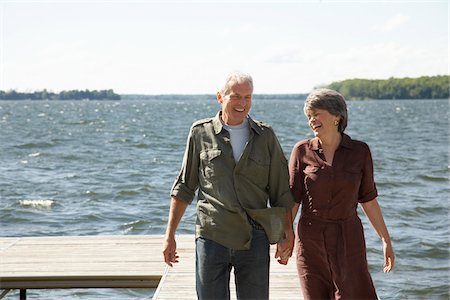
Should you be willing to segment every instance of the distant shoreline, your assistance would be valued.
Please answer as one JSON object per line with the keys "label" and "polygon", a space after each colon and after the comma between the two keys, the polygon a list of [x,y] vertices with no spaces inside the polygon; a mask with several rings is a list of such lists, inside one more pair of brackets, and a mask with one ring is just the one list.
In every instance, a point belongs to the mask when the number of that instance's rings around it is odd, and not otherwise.
{"label": "distant shoreline", "polygon": [[[120,96],[122,100],[163,100],[167,99],[176,100],[184,100],[188,99],[199,100],[205,100],[216,99],[216,94],[169,94],[151,95],[129,94],[124,94]],[[252,96],[253,99],[261,99],[270,100],[274,98],[286,100],[305,100],[308,94],[257,94],[257,93]]]}
{"label": "distant shoreline", "polygon": [[[317,88],[328,88],[336,90],[342,94],[348,100],[365,100],[412,99],[445,99],[449,98],[450,75],[438,75],[436,76],[424,76],[416,78],[393,78],[379,80],[371,79],[350,79],[334,82],[328,85],[314,87]],[[0,100],[163,100],[167,99],[178,100],[186,100],[186,98],[205,99],[215,99],[215,94],[124,94],[116,94],[112,89],[104,90],[78,90],[62,91],[59,93],[50,92],[45,89],[42,91],[38,91],[26,93],[18,92],[14,90],[10,90],[6,92],[0,90]],[[309,93],[278,94],[256,94],[252,97],[256,99],[282,99],[305,100]]]}
{"label": "distant shoreline", "polygon": [[[84,101],[117,101],[121,102],[136,101],[215,101],[216,98],[214,94],[208,95],[201,94],[201,95],[186,94],[186,95],[181,94],[165,95],[127,95],[121,95],[121,99],[64,99],[60,100],[48,99],[0,99],[0,103],[3,101],[16,101],[49,102],[56,102],[75,101],[79,102]],[[291,101],[304,101],[308,94],[253,94],[253,100],[256,101],[262,100],[273,101],[278,101],[282,100]],[[413,98],[397,99],[370,99],[366,98],[362,99],[345,98],[349,102],[374,101],[386,101],[393,100],[408,101],[415,100],[419,101],[422,100],[449,100],[449,98],[419,98],[411,99]]]}

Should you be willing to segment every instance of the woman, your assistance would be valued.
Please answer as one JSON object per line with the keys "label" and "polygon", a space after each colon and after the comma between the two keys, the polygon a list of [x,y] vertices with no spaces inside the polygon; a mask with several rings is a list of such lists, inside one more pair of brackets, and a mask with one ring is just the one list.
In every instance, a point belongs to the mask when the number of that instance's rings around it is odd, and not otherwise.
{"label": "woman", "polygon": [[305,300],[312,299],[378,299],[368,268],[364,235],[362,224],[357,214],[357,206],[359,202],[371,223],[383,243],[384,255],[384,272],[390,272],[394,265],[394,254],[389,234],[377,201],[377,191],[373,176],[373,165],[369,147],[364,142],[353,140],[344,133],[347,123],[347,109],[343,96],[335,91],[327,89],[319,89],[311,93],[305,101],[304,112],[308,119],[308,123],[314,134],[314,138],[298,142],[293,148],[289,165],[291,189],[297,203],[292,210],[293,218],[297,213],[300,204],[302,204],[301,214],[298,226],[297,251],[297,268]]}

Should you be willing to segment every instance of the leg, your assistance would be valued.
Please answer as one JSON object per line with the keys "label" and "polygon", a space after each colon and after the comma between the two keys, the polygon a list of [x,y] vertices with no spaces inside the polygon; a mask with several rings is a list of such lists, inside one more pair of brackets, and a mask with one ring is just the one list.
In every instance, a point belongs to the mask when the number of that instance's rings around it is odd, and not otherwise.
{"label": "leg", "polygon": [[354,221],[349,222],[345,228],[347,245],[346,253],[346,257],[339,257],[342,259],[345,266],[345,278],[340,281],[335,279],[337,288],[336,293],[336,299],[378,299],[372,280],[371,276],[369,272],[366,254],[366,248],[363,228],[359,218],[355,218]]}
{"label": "leg", "polygon": [[305,300],[334,299],[334,288],[332,276],[330,269],[327,253],[323,238],[323,227],[319,225],[317,226],[313,226],[307,221],[300,219],[296,241],[297,256],[296,257],[297,269],[303,296]]}
{"label": "leg", "polygon": [[238,299],[269,299],[269,274],[270,252],[268,240],[264,230],[259,230],[253,229],[253,236],[250,250],[241,250],[233,251],[234,254],[232,260],[235,270],[236,292]]}
{"label": "leg", "polygon": [[229,249],[213,241],[201,238],[196,239],[196,287],[198,299],[229,299],[230,297],[229,285],[231,266],[229,261],[230,253]]}

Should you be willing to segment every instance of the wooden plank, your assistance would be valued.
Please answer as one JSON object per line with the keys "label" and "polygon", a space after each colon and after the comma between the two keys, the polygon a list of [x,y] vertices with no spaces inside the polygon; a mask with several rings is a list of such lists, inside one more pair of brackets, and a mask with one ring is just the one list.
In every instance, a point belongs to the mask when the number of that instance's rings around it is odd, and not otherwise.
{"label": "wooden plank", "polygon": [[4,289],[13,288],[52,288],[97,287],[107,288],[112,287],[122,287],[133,288],[137,287],[156,288],[165,268],[161,253],[162,241],[162,236],[150,236],[95,236],[0,238],[0,288]]}
{"label": "wooden plank", "polygon": [[[197,299],[195,288],[195,244],[191,236],[183,236],[177,236],[177,251],[180,258],[179,263],[175,264],[173,268],[168,267],[166,273],[161,280],[160,285],[154,295],[153,300],[186,299]],[[274,258],[276,246],[271,245],[271,255],[269,295],[271,299],[303,299],[301,292],[296,268],[295,259],[291,259],[288,265],[280,265]],[[231,271],[230,282],[230,295],[231,299],[236,299],[234,275]]]}
{"label": "wooden plank", "polygon": [[41,278],[32,277],[14,278],[14,280],[2,282],[9,289],[45,289],[68,288],[149,288],[154,288],[158,286],[161,276],[125,276],[121,274],[117,276],[102,276],[94,275],[90,277],[88,276],[66,276],[64,277],[60,276],[54,277],[50,276],[40,279]]}
{"label": "wooden plank", "polygon": [[10,237],[12,238],[0,238],[0,251],[4,250],[10,247],[20,240],[20,238]]}
{"label": "wooden plank", "polygon": [[[88,236],[66,237],[12,237],[0,238],[0,289],[61,288],[153,288],[158,287],[153,299],[196,299],[195,282],[195,241],[193,235],[183,235],[177,236],[177,245],[180,262],[171,269],[164,264],[162,255],[163,235],[158,235],[142,236]],[[275,246],[271,246],[270,285],[270,299],[302,299],[294,259],[286,266],[278,264],[274,258]],[[230,285],[231,299],[236,299],[234,277],[231,273]]]}

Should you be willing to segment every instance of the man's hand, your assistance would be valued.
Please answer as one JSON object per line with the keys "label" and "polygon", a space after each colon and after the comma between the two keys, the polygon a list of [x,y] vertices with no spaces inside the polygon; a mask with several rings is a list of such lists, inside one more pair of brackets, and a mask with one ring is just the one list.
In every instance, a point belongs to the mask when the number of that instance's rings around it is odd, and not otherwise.
{"label": "man's hand", "polygon": [[178,262],[177,248],[175,239],[175,235],[176,229],[187,207],[188,202],[182,200],[172,196],[169,213],[169,218],[164,241],[163,246],[163,254],[165,263],[171,267],[174,265],[172,264]]}
{"label": "man's hand", "polygon": [[285,235],[277,244],[277,249],[275,255],[276,260],[277,259],[278,263],[285,265],[287,264],[289,259],[292,255],[294,244],[294,235],[292,231],[292,229],[289,233],[289,230]]}
{"label": "man's hand", "polygon": [[171,267],[173,267],[173,263],[178,263],[178,260],[179,256],[177,255],[176,246],[176,242],[174,237],[166,237],[163,246],[163,254],[165,263]]}

